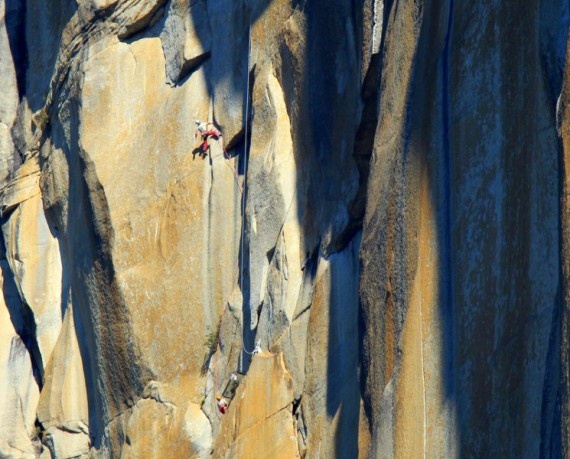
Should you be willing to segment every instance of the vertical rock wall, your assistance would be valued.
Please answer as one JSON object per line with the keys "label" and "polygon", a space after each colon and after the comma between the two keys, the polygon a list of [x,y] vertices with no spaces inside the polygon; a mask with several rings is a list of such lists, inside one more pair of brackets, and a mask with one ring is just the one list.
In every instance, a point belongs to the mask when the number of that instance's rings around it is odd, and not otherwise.
{"label": "vertical rock wall", "polygon": [[[2,73],[9,82],[9,98],[3,99],[1,164],[6,164],[2,202],[6,276],[13,285],[3,288],[11,303],[5,308],[14,328],[6,327],[5,350],[12,341],[21,347],[5,364],[6,371],[17,371],[30,389],[25,393],[8,381],[1,387],[11,416],[16,402],[25,407],[23,419],[1,431],[0,455],[10,455],[10,447],[45,457],[179,457],[240,456],[280,450],[283,457],[312,455],[355,455],[366,450],[366,436],[359,447],[360,393],[358,387],[358,221],[351,216],[356,194],[364,190],[353,155],[361,110],[362,5],[343,0],[332,10],[325,2],[115,1],[66,2],[2,2],[2,7],[18,20],[3,28]],[[230,411],[240,422],[221,421],[214,402],[235,370],[246,374]],[[214,121],[223,133],[202,160],[194,134],[196,119]],[[267,433],[265,443],[243,442],[259,430]],[[258,341],[265,353],[252,359],[251,352]],[[270,407],[264,415],[254,407]]]}
{"label": "vertical rock wall", "polygon": [[[568,295],[566,189],[567,112],[566,49],[570,10],[564,0],[478,3],[461,0],[277,0],[60,0],[51,2],[0,0],[0,223],[2,227],[0,318],[0,457],[125,457],[559,457],[568,455]],[[203,156],[195,136],[195,120],[210,121],[223,132]],[[218,395],[226,396],[230,411],[222,416],[215,403]],[[240,382],[234,394],[231,374]]]}
{"label": "vertical rock wall", "polygon": [[555,122],[556,98],[559,94],[568,22],[565,2],[530,2],[514,14],[514,3],[479,4],[459,1],[431,1],[390,4],[384,47],[380,115],[371,167],[361,255],[362,273],[360,290],[366,330],[363,343],[364,393],[372,431],[371,457],[561,457],[560,422],[560,368],[561,354],[560,341],[559,148]]}

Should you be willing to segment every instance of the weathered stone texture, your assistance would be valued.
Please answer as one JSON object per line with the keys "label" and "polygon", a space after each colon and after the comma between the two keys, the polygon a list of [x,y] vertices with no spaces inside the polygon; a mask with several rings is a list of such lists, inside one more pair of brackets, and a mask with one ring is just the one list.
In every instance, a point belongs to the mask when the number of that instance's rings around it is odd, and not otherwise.
{"label": "weathered stone texture", "polygon": [[[568,84],[564,69],[570,12],[566,1],[474,2],[455,0],[303,0],[53,0],[0,0],[0,202],[2,293],[0,312],[0,457],[268,457],[567,457],[570,396],[566,174]],[[202,158],[194,120],[205,121],[222,132]],[[241,382],[225,416],[218,413],[215,397],[223,392],[234,371]]]}
{"label": "weathered stone texture", "polygon": [[511,15],[509,6],[440,1],[403,4],[390,10],[383,58],[382,101],[368,190],[368,202],[363,231],[361,297],[367,329],[364,342],[365,401],[372,420],[372,457],[480,457],[484,456],[557,457],[560,445],[556,407],[559,394],[559,269],[558,145],[554,121],[555,105],[547,86],[554,78],[544,68],[538,2],[530,2],[520,14]]}
{"label": "weathered stone texture", "polygon": [[2,227],[6,249],[6,257],[10,265],[21,299],[30,309],[33,315],[35,335],[41,356],[40,372],[43,372],[61,329],[62,315],[62,274],[61,259],[58,241],[49,228],[44,212],[39,188],[39,167],[36,157],[23,164],[16,174],[12,182],[4,189],[3,209],[7,210],[14,209],[7,218]]}
{"label": "weathered stone texture", "polygon": [[183,1],[171,1],[161,36],[161,41],[166,63],[166,74],[169,84],[175,85],[186,75],[208,58],[211,50],[211,35],[207,10],[207,5],[205,1],[201,0],[190,3]]}
{"label": "weathered stone texture", "polygon": [[299,457],[292,413],[293,391],[293,380],[287,371],[281,354],[262,353],[254,357],[249,371],[237,391],[228,415],[223,418],[221,428],[214,450],[214,457],[248,457],[257,456],[261,457],[290,458]]}
{"label": "weathered stone texture", "polygon": [[39,391],[33,372],[31,357],[22,340],[18,334],[23,324],[19,322],[19,306],[17,293],[8,289],[9,277],[6,260],[2,260],[0,264],[2,271],[3,294],[0,299],[0,456],[32,459],[36,457],[37,447],[32,443],[32,439],[38,440],[34,430]]}
{"label": "weathered stone texture", "polygon": [[89,451],[90,444],[89,435],[89,420],[88,401],[81,353],[77,339],[72,308],[70,305],[66,310],[61,332],[45,372],[44,385],[42,389],[37,411],[38,419],[46,430],[45,442],[51,453],[52,457],[72,457],[86,455]]}

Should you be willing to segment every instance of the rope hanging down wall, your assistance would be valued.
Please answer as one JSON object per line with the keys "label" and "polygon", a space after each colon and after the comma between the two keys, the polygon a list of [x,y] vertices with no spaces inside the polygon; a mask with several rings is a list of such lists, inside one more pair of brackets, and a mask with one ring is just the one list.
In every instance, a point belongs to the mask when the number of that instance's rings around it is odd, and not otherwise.
{"label": "rope hanging down wall", "polygon": [[[249,116],[250,108],[249,104],[250,98],[250,67],[251,45],[251,18],[248,24],[248,38],[247,57],[246,80],[246,93],[244,117],[245,126],[244,127],[244,145],[243,154],[244,174],[243,183],[241,189],[241,248],[238,269],[240,277],[241,287],[243,290],[243,282],[245,270],[244,258],[245,250],[246,202],[248,165]],[[218,376],[218,370],[219,358],[217,355],[214,367],[214,391],[217,395],[220,391]],[[254,355],[262,350],[258,340],[255,347],[252,351],[248,351],[242,338],[242,351],[249,355]],[[216,349],[216,353],[221,350],[220,343],[220,337],[218,332]],[[240,358],[240,367],[237,372],[242,373],[243,369],[243,358]],[[220,330],[222,326],[223,313],[220,322]]]}

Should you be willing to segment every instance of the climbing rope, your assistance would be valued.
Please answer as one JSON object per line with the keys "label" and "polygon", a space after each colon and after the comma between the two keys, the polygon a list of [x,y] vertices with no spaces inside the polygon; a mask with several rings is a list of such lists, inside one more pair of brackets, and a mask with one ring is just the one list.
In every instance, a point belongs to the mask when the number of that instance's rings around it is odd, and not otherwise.
{"label": "climbing rope", "polygon": [[261,340],[259,339],[256,343],[256,345],[254,349],[250,352],[243,346],[242,347],[244,351],[245,352],[250,355],[255,355],[261,352],[262,352],[261,345]]}
{"label": "climbing rope", "polygon": [[243,263],[245,243],[245,215],[246,211],[245,207],[246,203],[248,161],[248,132],[249,98],[250,74],[249,76],[251,37],[251,22],[250,20],[248,31],[248,48],[246,80],[246,105],[245,109],[244,154],[244,178],[242,190],[242,228],[241,233],[242,249],[240,255],[240,272],[242,283],[243,281],[243,277],[244,263]]}
{"label": "climbing rope", "polygon": [[[245,108],[244,155],[244,177],[242,191],[242,213],[241,243],[242,245],[240,255],[240,279],[243,284],[244,276],[244,257],[245,249],[246,205],[247,184],[248,162],[248,130],[249,108],[250,78],[250,66],[251,44],[251,17],[250,15],[248,27],[248,46],[247,57],[246,80],[246,104]],[[243,332],[242,335],[242,347],[243,351],[250,355],[254,355],[255,349],[251,353],[245,348],[245,344],[243,341]],[[243,370],[243,360],[242,362],[242,366],[241,370]]]}
{"label": "climbing rope", "polygon": [[[243,283],[243,278],[245,243],[245,215],[246,193],[248,164],[248,154],[249,104],[250,82],[249,74],[250,70],[251,28],[251,18],[248,27],[248,46],[247,69],[245,119],[245,129],[244,133],[245,137],[244,144],[244,173],[243,186],[240,186],[235,170],[228,165],[232,169],[236,183],[240,189],[242,194],[241,205],[241,220],[242,224],[241,231],[241,241],[242,245],[241,250],[239,264],[234,273],[239,272]],[[218,393],[220,389],[218,382],[218,374],[219,358],[218,351],[221,350],[220,343],[220,337],[218,333],[214,369],[214,393]],[[242,339],[242,345],[243,351],[250,355],[255,355],[261,351],[259,340],[253,351],[249,352],[245,347]],[[212,157],[214,159],[223,154],[227,159],[230,159],[224,147],[224,152]],[[223,311],[220,321],[220,330],[221,330],[223,318]],[[234,274],[233,286],[237,284]],[[218,418],[220,418],[219,414],[216,411]]]}

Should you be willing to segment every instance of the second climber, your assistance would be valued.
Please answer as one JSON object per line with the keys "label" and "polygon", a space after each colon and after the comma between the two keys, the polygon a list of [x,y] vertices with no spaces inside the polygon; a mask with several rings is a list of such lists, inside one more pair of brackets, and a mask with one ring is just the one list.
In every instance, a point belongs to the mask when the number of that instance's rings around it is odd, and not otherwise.
{"label": "second climber", "polygon": [[219,395],[217,396],[216,397],[216,402],[218,409],[219,410],[221,414],[225,414],[227,411],[228,405],[227,401],[221,396]]}

